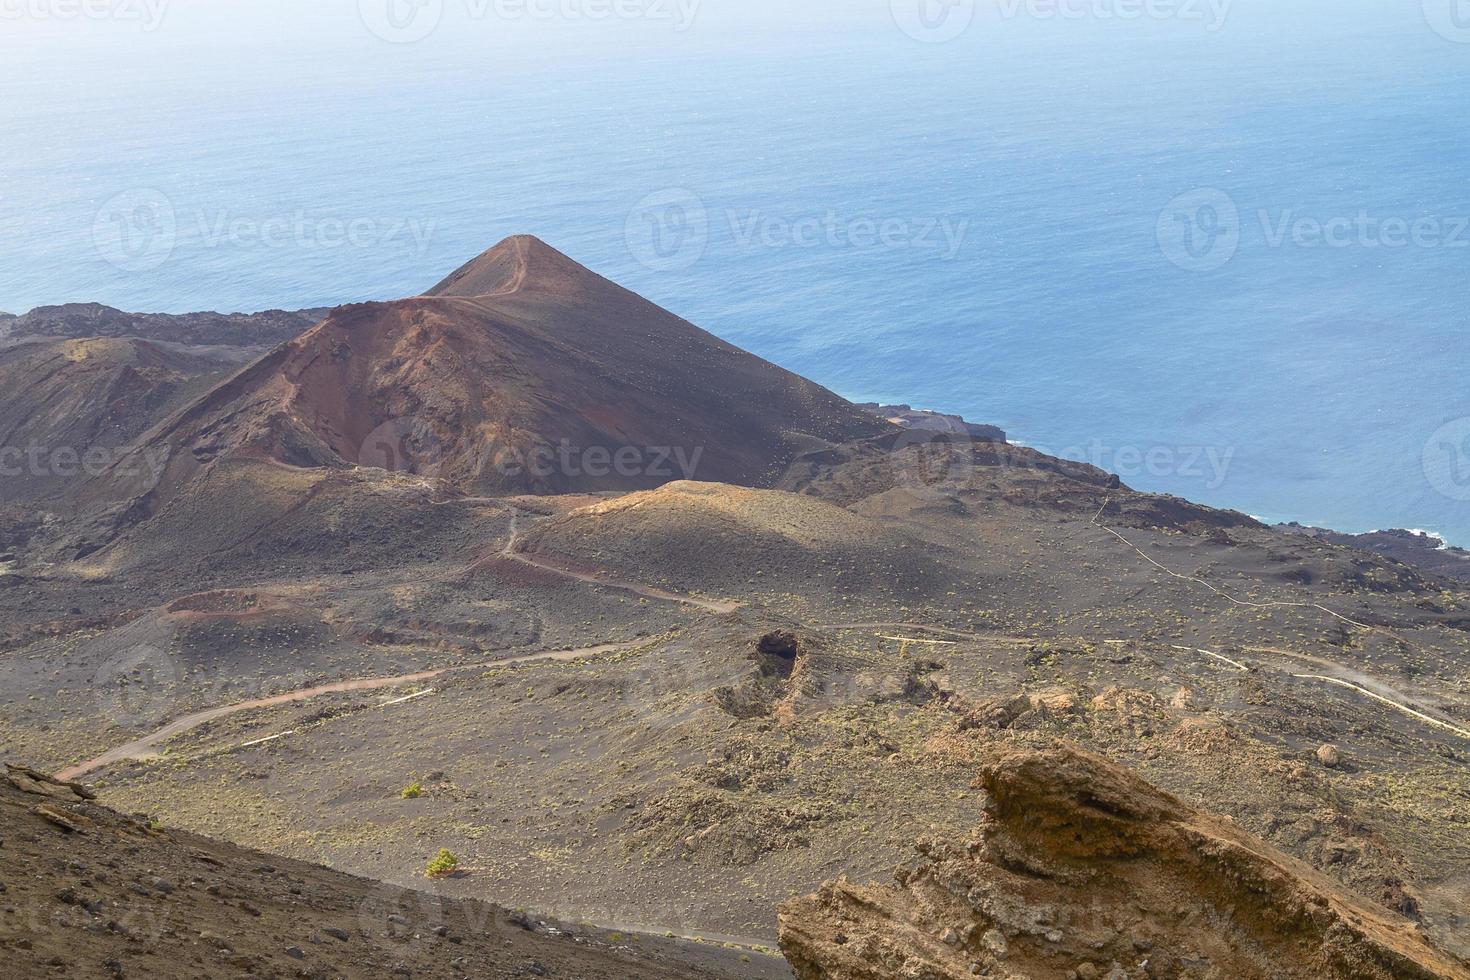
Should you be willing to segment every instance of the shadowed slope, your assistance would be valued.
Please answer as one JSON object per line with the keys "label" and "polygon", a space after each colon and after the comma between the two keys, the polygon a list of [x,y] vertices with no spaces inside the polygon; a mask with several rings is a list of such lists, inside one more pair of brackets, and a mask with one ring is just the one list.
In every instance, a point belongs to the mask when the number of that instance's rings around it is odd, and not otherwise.
{"label": "shadowed slope", "polygon": [[90,978],[149,977],[159,980],[223,976],[371,978],[576,977],[588,980],[737,980],[764,975],[726,955],[679,942],[640,937],[634,952],[623,938],[608,942],[591,929],[553,931],[525,916],[473,900],[442,897],[433,883],[419,879],[424,892],[344,874],[322,866],[279,858],[190,834],[164,830],[144,819],[127,817],[93,802],[94,794],[82,785],[57,781],[26,767],[6,764],[0,771],[0,816],[7,831],[0,862],[8,907],[2,939],[7,976]]}
{"label": "shadowed slope", "polygon": [[185,352],[143,340],[94,338],[79,340],[41,340],[0,347],[0,496],[8,502],[57,495],[74,477],[98,472],[151,426],[235,370],[239,362],[228,355]]}

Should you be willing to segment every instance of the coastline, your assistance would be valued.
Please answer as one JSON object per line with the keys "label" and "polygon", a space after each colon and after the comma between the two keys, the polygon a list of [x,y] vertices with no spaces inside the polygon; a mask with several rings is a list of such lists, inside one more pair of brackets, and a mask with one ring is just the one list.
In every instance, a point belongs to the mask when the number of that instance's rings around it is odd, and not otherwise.
{"label": "coastline", "polygon": [[[1392,558],[1432,573],[1470,582],[1470,550],[1455,544],[1440,532],[1416,528],[1381,528],[1363,532],[1348,532],[1306,523],[1300,520],[1270,521],[1250,513],[1252,519],[1267,527],[1361,549]],[[911,429],[956,435],[1026,447],[1025,442],[1014,439],[997,426],[967,421],[963,416],[934,409],[916,408],[907,403],[858,402],[858,407],[879,417]]]}

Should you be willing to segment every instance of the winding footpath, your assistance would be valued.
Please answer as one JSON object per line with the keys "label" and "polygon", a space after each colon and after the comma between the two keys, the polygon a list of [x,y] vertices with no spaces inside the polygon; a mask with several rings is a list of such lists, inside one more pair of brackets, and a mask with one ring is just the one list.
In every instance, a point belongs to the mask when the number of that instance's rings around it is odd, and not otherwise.
{"label": "winding footpath", "polygon": [[518,532],[519,510],[512,508],[512,520],[509,537],[498,557],[518,562],[571,580],[626,592],[655,600],[690,606],[720,615],[731,613],[743,607],[744,603],[731,600],[718,600],[674,593],[639,583],[615,578],[603,573],[585,572],[562,566],[546,558],[518,550],[520,536]]}
{"label": "winding footpath", "polygon": [[[614,643],[568,651],[546,652],[468,665],[460,665],[387,677],[377,677],[342,681],[297,691],[211,708],[176,719],[158,730],[57,773],[59,780],[74,780],[122,761],[150,758],[161,743],[213,721],[240,713],[298,702],[333,694],[387,689],[421,683],[451,673],[548,662],[567,662],[592,658],[632,648],[635,643]],[[729,614],[743,607],[744,603],[683,595],[599,573],[577,571],[518,549],[520,511],[511,506],[512,521],[507,541],[495,557],[515,561],[578,582],[623,591],[650,599],[695,607],[714,614]]]}
{"label": "winding footpath", "polygon": [[210,722],[239,713],[304,701],[331,694],[389,689],[419,683],[449,674],[548,662],[568,662],[598,657],[633,648],[636,643],[617,643],[566,651],[552,651],[467,665],[460,665],[395,676],[342,681],[273,696],[216,707],[184,716],[147,735],[110,750],[95,758],[56,773],[56,779],[71,781],[121,761],[150,758],[157,746],[181,734],[198,728]]}
{"label": "winding footpath", "polygon": [[[1249,647],[1248,652],[1307,661],[1328,669],[1330,674],[1290,673],[1293,678],[1331,684],[1392,708],[1402,714],[1470,741],[1470,730],[1453,723],[1447,716],[1417,701],[1378,679],[1337,662],[1307,654],[1272,647]],[[1239,598],[1197,576],[1176,572],[1146,553],[1121,533],[1101,522],[1101,517],[1111,503],[1110,498],[1096,514],[1091,523],[1114,537],[1148,563],[1175,579],[1199,586],[1237,606],[1252,609],[1289,608],[1314,610],[1362,631],[1376,633],[1408,646],[1403,639],[1387,628],[1358,621],[1326,606],[1313,602],[1272,601],[1258,602]],[[1179,650],[1194,650],[1244,671],[1251,669],[1246,665],[1212,651],[1175,646]]]}
{"label": "winding footpath", "polygon": [[[180,718],[152,733],[57,773],[57,779],[73,780],[121,761],[151,757],[158,745],[212,721],[246,711],[273,707],[332,694],[385,689],[421,683],[447,674],[546,662],[569,662],[626,650],[637,644],[617,643],[566,651],[552,651],[470,665],[461,665],[400,675],[343,681],[270,697],[216,707]],[[1470,731],[1385,683],[1335,661],[1277,648],[1251,647],[1249,653],[1306,661],[1328,670],[1328,674],[1290,673],[1293,678],[1327,683],[1358,694],[1428,725],[1470,741]],[[518,550],[520,510],[512,507],[510,534],[495,558],[515,561],[573,581],[623,591],[649,599],[694,607],[719,616],[741,610],[745,603],[678,594],[636,582],[616,578],[604,572],[582,571],[565,567],[549,559]],[[1043,638],[969,632],[915,623],[869,622],[828,624],[815,628],[851,630],[909,630],[966,641],[985,641],[1018,644],[1033,643]],[[1359,623],[1317,604],[1281,602],[1261,603],[1242,601],[1196,577],[1183,575],[1166,568],[1112,529],[1100,524],[1101,510],[1092,522],[1171,576],[1203,586],[1233,602],[1252,607],[1285,606],[1317,609],[1361,629],[1384,632],[1381,628]],[[1199,653],[1242,673],[1252,669],[1250,665],[1206,649],[1174,645],[1176,651]],[[880,637],[902,643],[905,653],[911,643],[949,645],[946,641],[887,635]]]}

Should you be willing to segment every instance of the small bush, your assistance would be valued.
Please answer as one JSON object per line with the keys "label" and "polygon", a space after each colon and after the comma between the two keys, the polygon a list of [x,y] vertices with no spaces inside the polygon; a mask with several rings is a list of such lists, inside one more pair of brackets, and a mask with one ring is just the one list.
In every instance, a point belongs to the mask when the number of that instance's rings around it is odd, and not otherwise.
{"label": "small bush", "polygon": [[457,857],[447,849],[440,849],[436,857],[429,862],[426,873],[427,877],[433,878],[448,875],[457,870],[459,863]]}
{"label": "small bush", "polygon": [[400,796],[403,799],[415,799],[420,798],[423,794],[423,788],[421,782],[415,781],[401,791]]}

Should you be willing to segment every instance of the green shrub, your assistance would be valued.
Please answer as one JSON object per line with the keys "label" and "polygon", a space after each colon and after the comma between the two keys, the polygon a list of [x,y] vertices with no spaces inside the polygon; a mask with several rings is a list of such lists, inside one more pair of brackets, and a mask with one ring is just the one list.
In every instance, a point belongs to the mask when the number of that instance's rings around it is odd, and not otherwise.
{"label": "green shrub", "polygon": [[422,785],[419,781],[415,781],[401,791],[400,796],[403,799],[415,799],[420,798],[423,794],[423,789]]}
{"label": "green shrub", "polygon": [[426,873],[427,877],[433,878],[448,875],[457,870],[459,863],[457,857],[447,849],[441,848],[436,857],[429,862]]}

